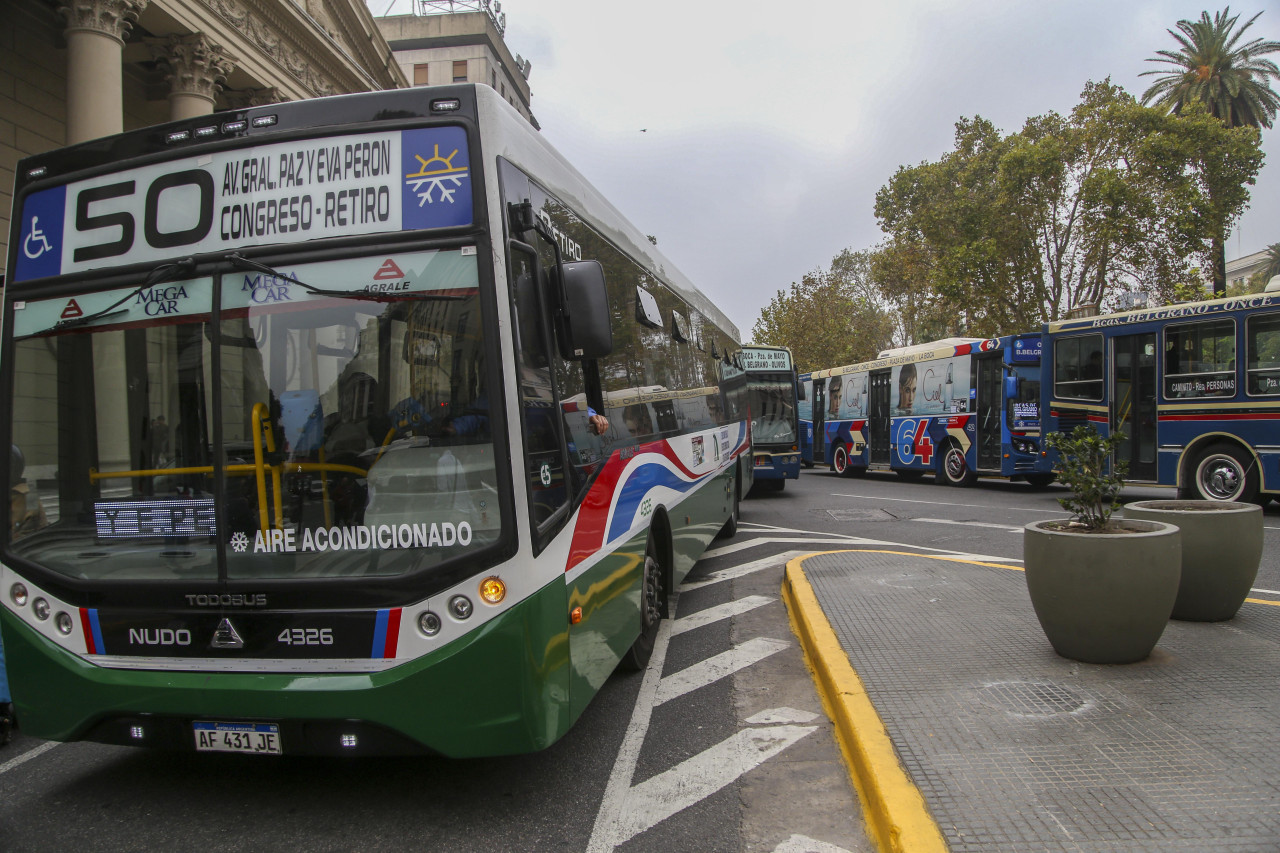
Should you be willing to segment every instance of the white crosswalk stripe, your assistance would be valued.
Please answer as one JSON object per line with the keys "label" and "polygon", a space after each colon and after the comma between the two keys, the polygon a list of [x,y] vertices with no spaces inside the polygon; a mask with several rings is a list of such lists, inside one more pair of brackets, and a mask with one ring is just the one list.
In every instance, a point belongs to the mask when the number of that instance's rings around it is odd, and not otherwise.
{"label": "white crosswalk stripe", "polygon": [[672,637],[701,627],[748,612],[754,609],[776,601],[776,598],[755,595],[707,608],[676,620],[672,628]]}
{"label": "white crosswalk stripe", "polygon": [[766,569],[782,566],[797,557],[811,552],[807,550],[791,550],[773,556],[752,561],[714,572],[709,573],[696,581],[683,583],[680,588],[680,592],[686,592],[725,581],[739,578]]}
{"label": "white crosswalk stripe", "polygon": [[774,849],[773,853],[850,853],[845,848],[813,839],[799,834],[792,836]]}
{"label": "white crosswalk stripe", "polygon": [[724,741],[633,787],[628,791],[614,831],[614,845],[620,844],[731,784],[741,776],[816,730],[817,726],[800,726],[784,725],[740,731]]}
{"label": "white crosswalk stripe", "polygon": [[764,638],[756,638],[661,679],[654,703],[659,705],[712,683],[754,664],[790,646],[788,642]]}

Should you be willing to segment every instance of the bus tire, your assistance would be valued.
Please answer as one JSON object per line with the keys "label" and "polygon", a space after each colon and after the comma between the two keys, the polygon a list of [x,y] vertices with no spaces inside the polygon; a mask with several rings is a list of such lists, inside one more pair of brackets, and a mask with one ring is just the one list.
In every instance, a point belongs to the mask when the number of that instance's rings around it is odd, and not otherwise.
{"label": "bus tire", "polygon": [[651,535],[645,554],[641,593],[640,634],[623,656],[620,664],[626,671],[643,671],[650,661],[665,607],[665,574],[661,565],[654,555],[653,539]]}
{"label": "bus tire", "polygon": [[944,448],[943,455],[938,467],[936,478],[937,482],[959,487],[967,487],[972,485],[977,479],[976,473],[968,466],[964,453],[956,442],[950,440]]}
{"label": "bus tire", "polygon": [[839,476],[849,476],[851,468],[847,448],[843,443],[837,442],[832,449],[832,468]]}
{"label": "bus tire", "polygon": [[732,507],[730,515],[717,535],[717,538],[727,539],[735,536],[738,528],[738,523],[740,516],[740,479],[735,476],[735,480],[733,486],[733,496]]}
{"label": "bus tire", "polygon": [[1254,502],[1259,492],[1259,476],[1252,459],[1247,453],[1236,446],[1220,443],[1210,447],[1197,459],[1192,475],[1192,497],[1217,502]]}

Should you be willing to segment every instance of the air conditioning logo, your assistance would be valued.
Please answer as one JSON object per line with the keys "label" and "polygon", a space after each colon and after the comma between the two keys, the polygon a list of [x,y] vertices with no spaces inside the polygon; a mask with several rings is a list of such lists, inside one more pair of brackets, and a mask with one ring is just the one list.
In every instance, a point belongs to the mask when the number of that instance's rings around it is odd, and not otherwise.
{"label": "air conditioning logo", "polygon": [[470,167],[466,132],[459,127],[417,129],[402,131],[401,158],[403,179],[402,190],[402,225],[403,229],[432,228],[467,225],[472,223],[472,194],[470,190]]}

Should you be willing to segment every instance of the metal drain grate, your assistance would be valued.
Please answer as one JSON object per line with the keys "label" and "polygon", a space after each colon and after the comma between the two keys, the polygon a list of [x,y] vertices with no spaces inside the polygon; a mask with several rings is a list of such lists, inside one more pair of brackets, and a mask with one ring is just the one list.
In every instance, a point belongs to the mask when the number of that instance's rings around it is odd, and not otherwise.
{"label": "metal drain grate", "polygon": [[1012,713],[1027,716],[1047,716],[1074,713],[1091,705],[1087,699],[1057,684],[1040,682],[1000,682],[986,685],[977,691],[980,701],[989,706]]}

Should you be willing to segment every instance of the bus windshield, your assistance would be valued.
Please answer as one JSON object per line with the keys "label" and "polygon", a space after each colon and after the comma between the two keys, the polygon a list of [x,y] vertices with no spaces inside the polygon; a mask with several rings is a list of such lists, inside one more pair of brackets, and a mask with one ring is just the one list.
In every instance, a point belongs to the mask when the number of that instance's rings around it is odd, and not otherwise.
{"label": "bus windshield", "polygon": [[222,580],[404,575],[471,553],[497,540],[501,526],[491,424],[475,250],[464,249],[375,255],[313,264],[274,265],[281,275],[227,268],[205,277],[14,303],[12,432],[18,487],[25,504],[10,539],[14,554],[57,573],[84,580]]}
{"label": "bus windshield", "polygon": [[793,444],[797,441],[796,424],[794,381],[790,373],[767,376],[752,373],[748,381],[749,403],[752,416],[752,441],[756,445]]}
{"label": "bus windshield", "polygon": [[1041,382],[1039,365],[1016,365],[1012,369],[1018,381],[1016,397],[1010,396],[1007,400],[1006,420],[1010,429],[1017,431],[1037,431],[1041,425],[1039,415]]}

